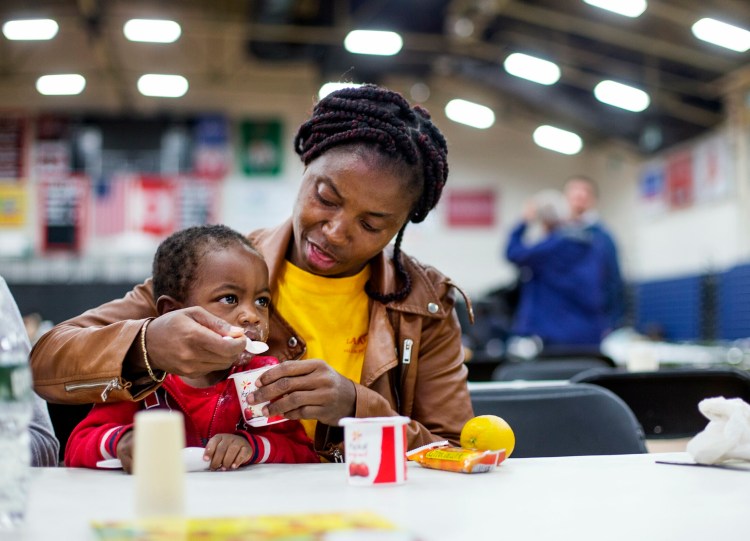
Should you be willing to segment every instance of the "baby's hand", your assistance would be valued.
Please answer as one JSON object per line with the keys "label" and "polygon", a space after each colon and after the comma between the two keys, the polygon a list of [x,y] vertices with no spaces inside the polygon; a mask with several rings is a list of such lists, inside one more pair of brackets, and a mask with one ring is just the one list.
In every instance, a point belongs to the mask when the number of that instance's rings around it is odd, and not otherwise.
{"label": "baby's hand", "polygon": [[238,435],[230,434],[217,434],[209,440],[204,453],[204,460],[210,461],[210,470],[219,470],[236,469],[249,460],[253,453],[253,447],[246,438]]}
{"label": "baby's hand", "polygon": [[133,455],[133,431],[129,429],[120,439],[116,447],[117,458],[119,458],[122,464],[124,471],[128,473],[132,473]]}

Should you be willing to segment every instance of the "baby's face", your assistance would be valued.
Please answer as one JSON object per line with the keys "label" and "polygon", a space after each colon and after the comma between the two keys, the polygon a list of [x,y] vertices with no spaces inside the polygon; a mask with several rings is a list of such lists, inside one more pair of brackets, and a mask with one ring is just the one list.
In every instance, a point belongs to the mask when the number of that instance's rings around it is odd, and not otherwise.
{"label": "baby's face", "polygon": [[244,246],[236,243],[228,247],[207,252],[198,266],[194,282],[190,288],[184,306],[200,306],[212,314],[235,326],[242,327],[245,331],[246,336],[254,340],[266,341],[269,333],[269,319],[270,297],[268,270],[264,260]]}

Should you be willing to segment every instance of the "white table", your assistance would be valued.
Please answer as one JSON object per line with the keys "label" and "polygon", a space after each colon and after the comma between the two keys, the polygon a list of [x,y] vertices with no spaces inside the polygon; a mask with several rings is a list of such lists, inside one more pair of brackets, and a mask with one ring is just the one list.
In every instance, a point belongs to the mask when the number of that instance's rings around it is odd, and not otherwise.
{"label": "white table", "polygon": [[[397,486],[355,487],[347,485],[343,464],[281,465],[260,465],[233,472],[203,472],[186,474],[187,511],[190,516],[228,516],[357,510],[374,511],[427,541],[502,540],[570,540],[747,541],[750,537],[750,523],[747,512],[750,501],[750,472],[655,464],[655,459],[689,461],[688,455],[676,454],[520,459],[509,459],[492,473],[470,475],[428,470],[410,463],[407,484]],[[33,540],[51,539],[84,541],[94,539],[88,522],[93,519],[133,519],[133,478],[120,472],[49,468],[34,470],[26,532],[5,538]]]}

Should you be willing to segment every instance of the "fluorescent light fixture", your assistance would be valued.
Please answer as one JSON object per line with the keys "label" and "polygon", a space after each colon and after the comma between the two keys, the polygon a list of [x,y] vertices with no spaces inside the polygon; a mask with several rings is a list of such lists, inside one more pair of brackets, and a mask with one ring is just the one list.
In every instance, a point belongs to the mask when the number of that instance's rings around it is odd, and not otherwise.
{"label": "fluorescent light fixture", "polygon": [[401,49],[403,45],[403,41],[400,35],[394,32],[388,31],[360,30],[354,30],[349,32],[344,41],[344,45],[347,51],[358,54],[366,54],[388,56],[396,55]]}
{"label": "fluorescent light fixture", "polygon": [[138,42],[167,43],[173,43],[181,36],[181,27],[177,22],[170,20],[144,19],[131,19],[126,22],[123,28],[124,35],[128,40]]}
{"label": "fluorescent light fixture", "polygon": [[750,49],[750,31],[733,25],[709,18],[703,18],[695,23],[692,27],[692,31],[695,36],[700,39],[738,52],[744,52]]}
{"label": "fluorescent light fixture", "polygon": [[600,8],[625,16],[633,18],[640,16],[644,12],[647,7],[647,0],[582,0],[588,4]]}
{"label": "fluorescent light fixture", "polygon": [[560,79],[561,74],[561,70],[555,63],[532,56],[521,53],[513,53],[507,57],[504,63],[505,70],[512,75],[545,85],[552,85]]}
{"label": "fluorescent light fixture", "polygon": [[495,116],[493,111],[488,107],[468,101],[460,99],[453,99],[446,105],[445,110],[447,117],[455,122],[463,124],[480,129],[485,129],[491,127],[495,121]]}
{"label": "fluorescent light fixture", "polygon": [[36,86],[37,91],[43,95],[75,95],[79,94],[84,90],[86,83],[85,78],[78,74],[56,74],[42,76],[37,79]]}
{"label": "fluorescent light fixture", "polygon": [[137,85],[139,92],[145,96],[156,97],[166,97],[175,98],[183,96],[187,91],[189,86],[186,78],[179,75],[151,74],[145,74],[139,78]]}
{"label": "fluorescent light fixture", "polygon": [[323,84],[319,90],[318,95],[319,99],[322,99],[332,92],[346,88],[357,88],[363,85],[358,83],[336,82],[329,82],[324,84]]}
{"label": "fluorescent light fixture", "polygon": [[634,112],[641,112],[649,106],[650,102],[650,98],[647,93],[639,89],[610,80],[605,80],[596,85],[594,92],[595,97],[601,102]]}
{"label": "fluorescent light fixture", "polygon": [[579,153],[583,146],[581,138],[575,133],[547,125],[541,125],[533,132],[533,140],[540,147],[567,155],[573,155]]}
{"label": "fluorescent light fixture", "polygon": [[23,20],[11,20],[3,24],[3,33],[8,40],[50,40],[57,34],[59,27],[56,21],[49,19],[25,19]]}

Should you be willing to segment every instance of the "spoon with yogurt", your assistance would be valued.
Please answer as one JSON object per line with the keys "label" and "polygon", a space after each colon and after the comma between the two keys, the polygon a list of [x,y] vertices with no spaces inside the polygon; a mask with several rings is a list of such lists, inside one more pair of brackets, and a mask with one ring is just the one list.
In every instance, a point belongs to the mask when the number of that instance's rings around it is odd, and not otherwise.
{"label": "spoon with yogurt", "polygon": [[[245,351],[252,354],[257,355],[268,351],[269,347],[265,342],[259,341],[255,341],[251,339],[246,337]],[[236,338],[229,336],[222,337],[226,340],[232,340]]]}

